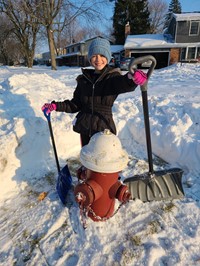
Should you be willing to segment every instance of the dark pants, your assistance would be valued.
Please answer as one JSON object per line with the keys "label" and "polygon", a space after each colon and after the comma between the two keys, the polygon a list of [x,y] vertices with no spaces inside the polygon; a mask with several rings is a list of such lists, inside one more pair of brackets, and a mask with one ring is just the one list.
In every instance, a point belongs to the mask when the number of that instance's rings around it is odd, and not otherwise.
{"label": "dark pants", "polygon": [[84,134],[80,134],[81,141],[81,145],[82,147],[88,144],[90,139],[90,137],[89,136]]}

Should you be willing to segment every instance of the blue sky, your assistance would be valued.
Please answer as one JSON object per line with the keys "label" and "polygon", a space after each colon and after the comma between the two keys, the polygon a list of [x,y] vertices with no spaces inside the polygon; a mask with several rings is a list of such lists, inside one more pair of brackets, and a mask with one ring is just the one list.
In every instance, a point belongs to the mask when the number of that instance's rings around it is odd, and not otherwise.
{"label": "blue sky", "polygon": [[[199,11],[200,13],[200,0],[179,0],[180,3],[182,8],[182,12],[188,12]],[[113,2],[108,4],[106,12],[106,14],[105,14],[108,19],[112,17],[113,16],[114,8],[114,0]],[[172,1],[170,0],[165,0],[169,7],[169,3]]]}
{"label": "blue sky", "polygon": [[[187,12],[200,11],[200,0],[179,0],[180,3],[182,8],[182,12]],[[172,0],[167,0],[165,1],[169,4],[171,1]]]}
{"label": "blue sky", "polygon": [[[182,8],[182,12],[188,12],[199,11],[200,13],[200,0],[179,0],[180,3]],[[113,5],[112,8],[110,4],[110,8],[111,7],[109,11],[109,5],[108,8],[109,12],[109,16],[112,16],[113,15],[113,11],[114,3],[113,1]],[[167,2],[168,6],[171,1],[172,0],[164,0]]]}

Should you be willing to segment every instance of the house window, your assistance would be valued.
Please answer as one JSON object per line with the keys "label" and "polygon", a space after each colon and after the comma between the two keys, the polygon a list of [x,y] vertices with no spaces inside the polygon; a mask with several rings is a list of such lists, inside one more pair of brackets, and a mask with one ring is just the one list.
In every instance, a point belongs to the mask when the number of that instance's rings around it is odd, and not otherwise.
{"label": "house window", "polygon": [[181,60],[185,60],[186,56],[186,48],[182,48],[181,51]]}
{"label": "house window", "polygon": [[197,21],[191,21],[190,28],[190,35],[198,35],[199,33],[199,22]]}
{"label": "house window", "polygon": [[195,55],[196,47],[188,47],[187,59],[195,59]]}
{"label": "house window", "polygon": [[188,47],[186,48],[182,48],[181,51],[181,60],[185,60],[188,61],[186,60],[200,59],[200,47]]}
{"label": "house window", "polygon": [[200,47],[198,47],[197,52],[197,58],[200,62]]}
{"label": "house window", "polygon": [[80,50],[80,45],[78,45],[76,50],[77,50],[78,53]]}

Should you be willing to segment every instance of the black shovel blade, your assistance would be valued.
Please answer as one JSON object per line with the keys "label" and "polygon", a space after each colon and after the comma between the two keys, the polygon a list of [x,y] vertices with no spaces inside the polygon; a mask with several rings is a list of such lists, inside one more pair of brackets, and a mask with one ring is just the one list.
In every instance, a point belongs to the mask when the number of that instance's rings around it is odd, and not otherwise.
{"label": "black shovel blade", "polygon": [[68,191],[69,191],[71,187],[72,181],[71,175],[69,169],[67,165],[65,165],[65,167],[60,170],[57,180],[56,189],[61,201],[62,201],[63,204],[66,204]]}
{"label": "black shovel blade", "polygon": [[184,192],[182,186],[181,180],[182,178],[183,170],[178,168],[172,168],[172,169],[157,171],[152,174],[148,173],[141,175],[137,175],[128,178],[123,181],[128,187],[132,197],[132,199],[139,199],[144,202],[153,201],[159,201],[166,200],[179,199],[184,197]]}

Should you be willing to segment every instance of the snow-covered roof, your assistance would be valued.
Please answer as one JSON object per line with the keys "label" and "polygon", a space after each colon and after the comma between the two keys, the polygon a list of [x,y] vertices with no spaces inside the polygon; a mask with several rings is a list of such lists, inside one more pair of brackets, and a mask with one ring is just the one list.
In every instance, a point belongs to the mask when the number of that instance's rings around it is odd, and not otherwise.
{"label": "snow-covered roof", "polygon": [[173,17],[176,18],[176,21],[180,21],[191,20],[200,20],[200,12],[196,12],[192,13],[187,13],[175,14],[174,12]]}
{"label": "snow-covered roof", "polygon": [[[175,43],[170,41],[170,39],[168,39],[162,34],[143,34],[139,35],[128,35],[125,42],[124,49],[138,49],[157,48],[161,48],[184,47],[191,46],[194,44],[192,43]],[[195,46],[200,46],[200,42],[198,43],[194,43]]]}
{"label": "snow-covered roof", "polygon": [[165,39],[163,34],[142,34],[140,35],[128,35],[125,42],[124,48],[127,49],[149,47],[155,47],[167,45],[167,41]]}
{"label": "snow-covered roof", "polygon": [[82,54],[79,52],[72,52],[74,53],[69,53],[62,55],[56,57],[57,59],[67,57],[78,55]]}
{"label": "snow-covered roof", "polygon": [[124,49],[124,45],[112,45],[110,46],[111,48],[111,53],[116,53],[122,51]]}

